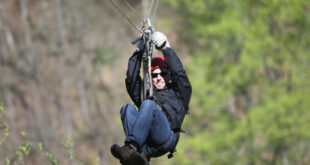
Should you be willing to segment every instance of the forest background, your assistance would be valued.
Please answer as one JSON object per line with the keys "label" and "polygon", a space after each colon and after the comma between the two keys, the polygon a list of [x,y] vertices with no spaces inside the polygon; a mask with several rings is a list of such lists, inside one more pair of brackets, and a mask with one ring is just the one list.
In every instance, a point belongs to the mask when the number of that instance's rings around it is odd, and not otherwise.
{"label": "forest background", "polygon": [[[151,160],[151,164],[170,165],[174,164],[199,165],[222,165],[226,164],[247,165],[303,165],[310,164],[310,77],[310,33],[310,0],[302,0],[162,0],[152,21],[156,29],[166,34],[172,47],[176,51],[183,62],[193,87],[193,93],[190,105],[190,113],[186,118],[183,126],[186,131],[182,136],[173,159],[169,159],[165,156]],[[0,164],[83,164],[87,165],[100,164],[120,164],[110,155],[109,147],[114,143],[122,144],[124,139],[119,113],[120,106],[131,101],[126,92],[124,80],[128,59],[136,47],[129,42],[140,34],[117,11],[107,0],[73,1],[75,0],[0,0]],[[127,0],[137,12],[141,12],[141,0]]]}

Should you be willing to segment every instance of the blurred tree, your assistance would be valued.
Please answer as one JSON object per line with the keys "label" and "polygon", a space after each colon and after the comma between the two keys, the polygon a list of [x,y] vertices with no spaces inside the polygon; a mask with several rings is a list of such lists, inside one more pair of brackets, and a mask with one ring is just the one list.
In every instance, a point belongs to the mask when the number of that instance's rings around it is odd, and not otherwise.
{"label": "blurred tree", "polygon": [[[119,26],[122,20],[114,19],[115,12],[107,2],[94,0],[89,1],[57,0],[53,1],[41,0],[0,0],[0,100],[3,100],[5,111],[2,119],[8,124],[0,130],[0,136],[10,132],[10,137],[0,146],[0,164],[4,164],[6,160],[14,160],[16,156],[15,151],[24,139],[17,134],[21,129],[28,133],[27,140],[33,144],[41,144],[32,146],[29,154],[24,158],[25,164],[45,164],[56,157],[60,164],[77,164],[86,160],[98,164],[112,164],[117,161],[110,157],[109,147],[112,141],[121,140],[121,126],[117,124],[119,117],[119,110],[121,103],[129,100],[123,87],[125,74],[122,67],[114,67],[107,63],[112,62],[117,66],[126,66],[116,55],[128,57],[127,48],[123,43],[128,43],[131,38],[126,32],[129,28],[125,26]],[[71,134],[75,145],[70,147],[62,145],[62,139]],[[111,48],[112,49],[98,51],[97,48]],[[67,153],[66,149],[70,149],[69,158]]]}
{"label": "blurred tree", "polygon": [[[184,48],[191,55],[190,64],[187,70],[193,86],[193,96],[191,102],[191,114],[186,119],[184,126],[187,132],[183,135],[174,159],[167,161],[166,157],[162,157],[163,161],[152,160],[152,164],[282,164],[310,164],[309,104],[310,92],[309,82],[310,74],[308,68],[310,63],[309,50],[310,46],[309,25],[310,0],[238,0],[234,1],[224,0],[166,0],[166,6],[159,7],[160,13],[158,19],[165,18],[168,26],[160,26],[176,32],[183,44],[173,45],[177,49]],[[82,161],[88,164],[118,164],[109,152],[110,144],[121,141],[121,124],[119,120],[119,111],[120,105],[130,100],[126,93],[124,85],[125,72],[130,49],[135,49],[129,44],[135,29],[129,27],[112,6],[105,1],[97,0],[86,1],[60,0],[51,1],[45,0],[0,0],[0,98],[4,103],[3,119],[7,124],[0,134],[6,133],[11,135],[0,147],[0,165],[14,157],[15,150],[23,140],[17,133],[24,129],[29,136],[27,140],[34,144],[28,157],[24,159],[26,164],[43,164],[56,157],[60,164],[75,164]],[[74,146],[70,152],[75,160],[69,160],[64,156],[67,152],[61,142],[68,134],[72,135]],[[136,8],[141,9],[140,1],[134,0],[128,2]]]}
{"label": "blurred tree", "polygon": [[[189,52],[192,56],[192,63],[188,69],[193,87],[193,93],[190,116],[186,118],[185,125],[188,132],[180,142],[179,151],[175,160],[170,164],[279,164],[310,164],[309,144],[310,138],[308,131],[309,127],[310,115],[308,110],[310,95],[310,87],[308,81],[310,77],[310,72],[306,69],[310,61],[309,53],[310,35],[307,31],[310,21],[309,13],[310,9],[310,2],[306,0],[291,1],[287,0],[264,0],[260,1],[246,0],[229,1],[203,0],[182,0],[178,1],[168,0],[166,4],[175,9],[176,13],[180,14],[181,19],[176,19],[178,24],[185,24],[177,29],[183,43],[189,47]],[[185,25],[187,30],[183,31]]]}

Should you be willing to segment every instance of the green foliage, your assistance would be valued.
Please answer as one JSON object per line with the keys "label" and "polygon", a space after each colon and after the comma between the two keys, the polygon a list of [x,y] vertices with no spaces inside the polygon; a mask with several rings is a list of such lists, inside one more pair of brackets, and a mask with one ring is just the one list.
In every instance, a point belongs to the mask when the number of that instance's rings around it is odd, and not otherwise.
{"label": "green foliage", "polygon": [[0,125],[0,129],[3,130],[3,135],[1,135],[0,142],[0,146],[2,144],[9,135],[9,127],[6,123],[2,122]]}
{"label": "green foliage", "polygon": [[19,151],[26,155],[28,155],[30,152],[32,144],[28,141],[27,141],[23,143],[19,146]]}
{"label": "green foliage", "polygon": [[[6,165],[15,164],[26,164],[26,159],[29,155],[31,151],[33,145],[30,141],[26,140],[24,140],[20,145],[19,143],[17,150],[15,150],[14,154],[17,159],[12,160],[8,157],[5,158],[5,163]],[[66,152],[68,153],[68,157],[71,161],[73,158],[73,150],[74,144],[71,133],[65,138],[67,139],[60,143],[66,148]],[[10,137],[9,131],[9,127],[10,126],[3,122],[0,126],[1,130],[5,130],[3,131],[4,133],[0,137],[0,146],[2,145],[1,144],[5,143],[6,138]],[[60,165],[59,161],[54,155],[52,152],[46,151],[48,152],[45,152],[45,155],[48,159],[52,165]],[[47,150],[48,149],[45,149],[43,144],[44,143],[40,142],[36,144],[38,145],[39,151],[43,152]],[[26,132],[27,131],[21,130],[19,134],[23,139],[27,139]],[[0,113],[1,115],[4,111],[1,104],[0,105]]]}
{"label": "green foliage", "polygon": [[58,161],[51,152],[46,152],[46,155],[50,161],[51,161],[52,165],[60,165]]}
{"label": "green foliage", "polygon": [[[12,160],[8,157],[5,158],[5,163],[6,165],[15,164],[26,164],[25,160],[30,153],[33,145],[30,141],[26,140],[25,140],[19,144],[17,150],[15,150],[14,155],[16,156],[17,160]],[[67,139],[60,143],[66,148],[66,152],[68,153],[68,157],[71,161],[73,158],[73,150],[74,144],[71,133],[65,138]],[[5,140],[10,136],[9,131],[9,125],[4,122],[0,120],[0,147],[4,142],[5,144]],[[60,165],[59,161],[58,160],[54,155],[52,152],[47,151],[45,154],[49,161],[54,165]],[[27,136],[26,131],[23,130],[19,132],[19,134],[23,139],[27,139]],[[37,145],[40,151],[43,152],[45,151],[44,146],[42,142],[39,142]],[[0,103],[0,119],[2,118],[4,112],[3,105],[4,104]]]}
{"label": "green foliage", "polygon": [[72,135],[70,134],[68,135],[66,140],[62,142],[62,145],[65,147],[68,154],[70,160],[74,159],[73,158],[73,151],[74,143],[72,139]]}
{"label": "green foliage", "polygon": [[0,103],[0,119],[2,116],[2,114],[4,110],[3,107],[3,103]]}
{"label": "green foliage", "polygon": [[26,135],[26,133],[23,129],[23,131],[20,131],[20,135],[23,137],[27,136]]}
{"label": "green foliage", "polygon": [[11,161],[10,160],[7,156],[6,158],[6,165],[9,165]]}
{"label": "green foliage", "polygon": [[3,121],[2,120],[3,114],[4,112],[3,103],[0,102],[0,146],[2,145],[10,134],[9,131],[9,125],[7,124]]}
{"label": "green foliage", "polygon": [[38,145],[39,150],[42,151],[43,149],[43,143],[41,142],[39,142]]}
{"label": "green foliage", "polygon": [[310,115],[308,110],[310,95],[310,87],[308,83],[310,72],[307,68],[310,62],[309,50],[310,38],[307,28],[310,23],[309,11],[310,7],[310,1],[304,0],[293,1],[287,0],[264,0],[260,1],[240,0],[235,1],[197,0],[182,0],[178,1],[168,0],[167,4],[175,10],[182,18],[183,22],[178,22],[187,26],[186,33],[183,26],[178,30],[183,43],[189,46],[192,57],[192,64],[187,69],[193,88],[193,94],[191,102],[191,113],[184,122],[184,127],[189,133],[181,139],[175,159],[172,163],[181,164],[283,164],[310,164],[308,148],[310,139],[309,133],[310,127]]}

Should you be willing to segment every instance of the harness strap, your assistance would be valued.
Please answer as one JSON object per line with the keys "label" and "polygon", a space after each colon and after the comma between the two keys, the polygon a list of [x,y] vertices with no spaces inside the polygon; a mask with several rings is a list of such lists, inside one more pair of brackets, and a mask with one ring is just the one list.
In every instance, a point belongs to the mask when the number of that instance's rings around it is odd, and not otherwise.
{"label": "harness strap", "polygon": [[163,148],[165,144],[167,144],[169,141],[171,137],[171,133],[172,135],[171,131],[167,139],[161,143],[159,144],[154,144],[154,147],[159,148]]}
{"label": "harness strap", "polygon": [[[169,151],[170,153],[168,155],[168,159],[172,158],[173,157],[173,153],[176,152],[176,146],[179,140],[180,134],[181,133],[178,132],[174,133],[176,138],[176,143],[174,147],[174,148]],[[171,131],[168,137],[165,141],[161,143],[156,145],[157,146],[155,147],[160,149],[164,147],[164,145],[168,143],[171,137],[172,133],[172,131]]]}
{"label": "harness strap", "polygon": [[173,157],[173,153],[176,152],[176,147],[178,143],[180,137],[180,133],[178,132],[173,133],[175,134],[176,138],[176,143],[173,149],[171,150],[170,151],[170,152],[167,157],[168,157],[168,159],[172,158]]}
{"label": "harness strap", "polygon": [[170,151],[170,152],[167,157],[168,157],[168,159],[172,158],[173,157],[173,153],[176,152],[176,148],[175,148],[171,150]]}

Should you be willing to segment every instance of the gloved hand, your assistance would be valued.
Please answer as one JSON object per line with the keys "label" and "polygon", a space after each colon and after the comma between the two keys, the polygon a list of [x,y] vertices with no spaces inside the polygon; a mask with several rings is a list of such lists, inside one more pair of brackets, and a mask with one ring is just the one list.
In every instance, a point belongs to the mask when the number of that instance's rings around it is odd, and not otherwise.
{"label": "gloved hand", "polygon": [[170,47],[170,45],[166,36],[166,35],[163,34],[163,33],[156,31],[152,34],[152,41],[155,45],[155,48],[159,50],[162,50],[166,48],[166,47]]}

